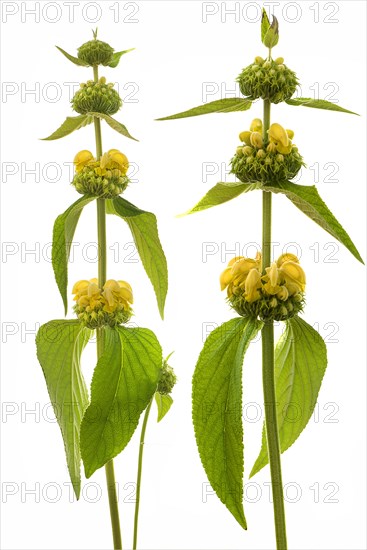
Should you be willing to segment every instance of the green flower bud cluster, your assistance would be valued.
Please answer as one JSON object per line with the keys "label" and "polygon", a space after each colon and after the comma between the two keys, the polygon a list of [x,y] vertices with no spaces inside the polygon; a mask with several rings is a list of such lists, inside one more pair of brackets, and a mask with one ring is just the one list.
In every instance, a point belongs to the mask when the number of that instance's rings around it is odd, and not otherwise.
{"label": "green flower bud cluster", "polygon": [[237,78],[241,93],[245,96],[252,100],[256,100],[257,98],[268,99],[273,103],[278,103],[286,100],[292,97],[296,90],[298,84],[298,80],[295,73],[288,68],[283,62],[284,58],[278,58],[275,60],[265,60],[260,57],[256,57],[254,63],[244,69]]}
{"label": "green flower bud cluster", "polygon": [[302,157],[299,153],[297,148],[293,147],[290,153],[286,155],[279,153],[272,147],[260,148],[248,146],[242,147],[237,148],[235,156],[230,160],[231,168],[231,173],[235,174],[238,179],[243,182],[249,182],[260,181],[266,184],[270,184],[294,178],[304,164]]}
{"label": "green flower bud cluster", "polygon": [[177,381],[177,378],[174,372],[172,367],[168,365],[167,361],[165,360],[162,367],[160,379],[158,383],[157,392],[163,395],[171,394],[173,388]]}
{"label": "green flower bud cluster", "polygon": [[89,166],[85,166],[81,172],[75,174],[72,183],[79,194],[88,194],[106,199],[115,197],[121,194],[125,190],[129,183],[129,178],[125,175],[121,175],[120,170],[107,170],[103,176],[96,174],[95,169]]}
{"label": "green flower bud cluster", "polygon": [[84,44],[78,49],[78,58],[85,63],[90,66],[102,65],[107,66],[111,62],[114,51],[114,49],[108,44],[99,40],[95,39]]}
{"label": "green flower bud cluster", "polygon": [[263,294],[260,299],[254,302],[249,302],[245,300],[242,292],[238,293],[234,292],[231,297],[226,300],[237,313],[242,316],[250,316],[265,321],[283,321],[289,319],[303,310],[305,303],[304,294],[300,292],[289,297],[284,301],[274,296]]}
{"label": "green flower bud cluster", "polygon": [[75,304],[74,310],[80,322],[88,328],[93,329],[100,328],[107,325],[113,327],[128,322],[132,315],[132,310],[128,310],[122,309],[109,312],[104,311],[103,306],[99,308],[89,311],[85,308]]}
{"label": "green flower bud cluster", "polygon": [[73,109],[80,114],[86,114],[90,112],[96,112],[111,115],[117,112],[122,107],[122,101],[117,91],[113,89],[114,84],[110,83],[106,84],[106,79],[102,76],[97,83],[91,80],[81,84],[79,89],[75,94],[71,102]]}

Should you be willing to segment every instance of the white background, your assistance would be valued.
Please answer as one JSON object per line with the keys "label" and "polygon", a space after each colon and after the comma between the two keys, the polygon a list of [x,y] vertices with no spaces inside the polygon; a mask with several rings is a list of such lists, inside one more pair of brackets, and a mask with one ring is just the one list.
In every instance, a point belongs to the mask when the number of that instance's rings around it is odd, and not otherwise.
{"label": "white background", "polygon": [[[244,412],[247,533],[243,531],[206,485],[207,480],[196,449],[191,420],[191,378],[199,351],[210,328],[234,317],[218,287],[218,276],[234,253],[255,253],[248,243],[261,241],[261,193],[253,193],[211,210],[182,219],[174,217],[190,207],[219,179],[233,180],[224,172],[238,141],[237,134],[262,114],[260,101],[249,112],[207,116],[178,121],[156,122],[152,119],[231,95],[237,74],[257,55],[267,54],[260,41],[260,3],[254,2],[164,2],[150,1],[122,3],[99,2],[99,14],[95,2],[2,2],[2,163],[3,314],[2,415],[3,549],[100,549],[112,546],[103,470],[92,476],[79,502],[70,503],[70,490],[61,436],[53,418],[41,369],[35,357],[34,326],[64,315],[48,256],[54,218],[79,197],[71,186],[68,166],[79,149],[94,149],[93,128],[89,126],[60,141],[46,142],[37,139],[51,134],[71,112],[68,83],[90,79],[92,71],[72,65],[53,47],[59,45],[74,55],[81,44],[92,38],[91,30],[98,25],[100,37],[118,50],[136,47],[135,51],[122,58],[119,68],[100,71],[119,84],[122,97],[134,92],[117,116],[141,142],[128,141],[103,124],[104,149],[119,148],[139,167],[137,179],[126,192],[126,199],[157,214],[161,239],[169,262],[170,284],[164,323],[159,317],[153,292],[140,263],[132,262],[123,246],[133,240],[121,220],[108,218],[108,243],[120,243],[119,262],[110,254],[108,276],[128,280],[134,288],[136,323],[156,331],[166,354],[175,349],[171,362],[180,378],[173,394],[175,403],[168,417],[157,426],[153,413],[148,428],[144,468],[139,543],[141,549],[272,549],[275,543],[267,467],[247,484],[247,477],[260,446],[262,420],[251,403],[262,405],[260,343],[251,344],[244,366]],[[276,256],[295,242],[308,278],[306,320],[327,340],[329,365],[319,397],[318,411],[299,440],[283,457],[283,477],[288,486],[286,509],[290,549],[365,549],[365,269],[340,245],[296,209],[283,196],[274,198],[273,236]],[[320,173],[304,169],[300,183],[317,185],[321,195],[351,236],[365,258],[365,40],[366,2],[341,2],[273,2],[280,26],[280,41],[273,54],[281,55],[302,81],[302,96],[325,98],[334,91],[333,100],[360,113],[361,117],[282,105],[272,107],[272,119],[295,131],[294,140],[309,167],[318,162]],[[132,545],[133,494],[138,446],[137,433],[124,453],[115,460],[125,549]],[[69,281],[96,276],[95,247],[87,244],[96,242],[95,205],[84,210],[74,239],[78,244],[69,273]],[[82,360],[88,382],[95,362],[95,344],[90,344]],[[336,163],[338,170],[333,183],[326,179]],[[39,9],[39,22],[26,9]],[[39,162],[39,174],[25,174]],[[229,8],[237,8],[237,16],[226,13]],[[202,21],[205,10],[216,12]],[[24,93],[39,86],[37,95]],[[71,3],[74,8],[74,22],[70,22]],[[36,247],[36,254],[25,254]]]}

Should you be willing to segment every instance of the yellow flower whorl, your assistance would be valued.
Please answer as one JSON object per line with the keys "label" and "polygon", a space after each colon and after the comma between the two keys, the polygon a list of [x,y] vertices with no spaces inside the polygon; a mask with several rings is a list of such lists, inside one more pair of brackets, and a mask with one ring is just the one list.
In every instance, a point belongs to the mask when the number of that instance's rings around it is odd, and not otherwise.
{"label": "yellow flower whorl", "polygon": [[278,260],[265,269],[265,275],[261,275],[261,255],[259,252],[255,259],[240,257],[235,257],[229,262],[227,268],[221,273],[220,280],[221,290],[227,289],[228,300],[232,307],[242,316],[250,316],[264,320],[284,320],[293,316],[303,309],[306,277],[297,257],[289,253],[281,255]]}
{"label": "yellow flower whorl", "polygon": [[102,198],[112,198],[117,196],[125,190],[129,182],[129,180],[126,174],[129,167],[129,163],[127,157],[123,153],[116,149],[111,149],[98,160],[93,155],[90,151],[84,150],[80,151],[74,158],[74,162],[76,173],[72,182],[78,192],[82,194],[88,194]]}
{"label": "yellow flower whorl", "polygon": [[72,290],[74,297],[75,304],[74,309],[80,321],[89,328],[93,329],[108,325],[113,326],[127,322],[130,318],[132,314],[133,295],[131,286],[125,281],[107,280],[102,289],[98,287],[98,279],[92,279],[78,281],[74,286]]}
{"label": "yellow flower whorl", "polygon": [[292,142],[294,134],[293,130],[284,129],[279,123],[273,123],[268,130],[268,139],[264,140],[262,134],[262,123],[260,119],[254,119],[251,124],[249,131],[244,131],[239,134],[239,138],[242,142],[244,146],[238,146],[234,156],[231,160],[231,173],[234,173],[239,180],[243,182],[259,182],[276,185],[280,181],[285,181],[294,178],[304,164],[298,149]]}

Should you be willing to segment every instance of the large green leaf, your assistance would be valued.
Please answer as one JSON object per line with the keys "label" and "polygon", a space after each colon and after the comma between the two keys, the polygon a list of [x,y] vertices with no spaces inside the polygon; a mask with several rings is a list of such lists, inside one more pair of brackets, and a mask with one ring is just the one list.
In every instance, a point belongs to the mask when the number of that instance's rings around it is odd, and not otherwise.
{"label": "large green leaf", "polygon": [[118,52],[116,52],[112,55],[112,59],[108,66],[114,68],[118,66],[120,59],[122,56],[136,49],[134,48],[132,48],[130,49]]}
{"label": "large green leaf", "polygon": [[222,113],[244,111],[250,109],[252,101],[246,98],[223,98],[225,99],[216,100],[180,113],[157,119],[158,121],[178,119],[213,113]]}
{"label": "large green leaf", "polygon": [[129,442],[138,424],[140,415],[145,409],[152,398],[156,389],[162,364],[162,350],[156,337],[150,330],[143,328],[129,328],[122,326],[113,328],[105,327],[104,351],[98,362],[94,372],[91,388],[91,402],[85,413],[81,428],[81,453],[87,478],[121,452]]}
{"label": "large green leaf", "polygon": [[[286,323],[286,329],[276,346],[275,355],[275,372],[277,415],[281,452],[286,451],[297,439],[306,426],[314,410],[327,364],[327,355],[326,346],[322,338],[315,329],[296,315]],[[251,472],[250,477],[254,475],[268,463],[268,457],[265,427],[263,433],[261,450]]]}
{"label": "large green leaf", "polygon": [[168,286],[168,275],[166,258],[159,238],[156,218],[154,214],[141,210],[121,197],[114,198],[116,199],[106,201],[106,209],[107,213],[117,215],[123,219],[128,225],[130,229],[144,268],[153,286],[156,296],[159,309],[162,319],[164,315],[164,308]]}
{"label": "large green leaf", "polygon": [[91,112],[87,114],[93,117],[97,117],[106,121],[109,126],[116,131],[122,135],[136,141],[139,141],[131,135],[125,126],[121,123],[117,121],[110,116],[103,113],[93,112]]}
{"label": "large green leaf", "polygon": [[173,400],[170,395],[166,394],[161,394],[157,391],[155,394],[155,399],[157,406],[158,411],[157,422],[159,422],[163,419],[170,409],[173,403]]}
{"label": "large green leaf", "polygon": [[84,115],[81,115],[73,117],[67,117],[60,127],[52,134],[46,138],[41,138],[44,140],[54,140],[62,138],[83,127],[93,122],[93,117],[88,114]]}
{"label": "large green leaf", "polygon": [[293,98],[286,100],[286,103],[293,106],[302,106],[319,109],[334,111],[347,113],[352,114],[359,116],[358,114],[352,111],[346,109],[334,103],[324,100],[308,98],[304,98],[298,97],[300,98]]}
{"label": "large green leaf", "polygon": [[204,210],[226,202],[242,194],[259,188],[262,184],[256,183],[249,184],[234,182],[235,183],[219,182],[212,188],[206,194],[193,208],[181,215],[183,216]]}
{"label": "large green leaf", "polygon": [[76,320],[54,320],[41,326],[36,336],[37,355],[44,374],[49,394],[63,437],[68,467],[72,484],[77,498],[79,498],[81,481],[80,470],[80,464],[81,460],[79,443],[81,422],[84,412],[88,405],[88,393],[80,367],[80,356],[91,335],[91,331],[83,326]]}
{"label": "large green leaf", "polygon": [[284,193],[291,202],[305,214],[347,248],[357,260],[364,263],[356,247],[347,233],[328,208],[320,196],[315,186],[303,186],[290,182],[281,182],[276,187],[266,186],[266,189],[275,193]]}
{"label": "large green leaf", "polygon": [[218,496],[242,527],[246,530],[246,522],[243,507],[243,474],[244,468],[242,412],[242,365],[245,352],[250,342],[261,328],[262,323],[253,319],[235,318],[212,331],[206,341],[199,357],[193,379],[193,420],[196,439],[202,463],[212,487]]}
{"label": "large green leaf", "polygon": [[87,67],[88,65],[87,63],[83,61],[78,58],[71,55],[64,50],[60,47],[56,46],[56,47],[68,60],[77,65]]}
{"label": "large green leaf", "polygon": [[79,218],[85,205],[96,198],[92,196],[85,195],[74,203],[62,214],[57,217],[55,221],[53,231],[52,254],[52,263],[55,277],[64,305],[66,315],[67,308],[68,262],[72,241]]}

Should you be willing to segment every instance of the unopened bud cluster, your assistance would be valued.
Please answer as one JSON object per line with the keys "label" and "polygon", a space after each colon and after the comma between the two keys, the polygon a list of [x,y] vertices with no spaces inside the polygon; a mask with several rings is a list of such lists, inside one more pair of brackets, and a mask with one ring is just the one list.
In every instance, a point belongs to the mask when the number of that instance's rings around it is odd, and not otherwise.
{"label": "unopened bud cluster", "polygon": [[84,44],[78,49],[78,58],[85,63],[90,66],[102,65],[107,66],[111,62],[114,51],[114,49],[108,44],[99,40],[95,39]]}
{"label": "unopened bud cluster", "polygon": [[131,304],[133,303],[133,295],[131,287],[126,281],[107,280],[103,287],[99,288],[97,279],[77,281],[74,286],[72,291],[76,303],[74,309],[81,323],[87,327],[93,329],[108,325],[113,326],[125,323],[129,320],[132,314]]}
{"label": "unopened bud cluster", "polygon": [[114,83],[106,83],[105,77],[101,77],[97,82],[90,80],[85,83],[80,83],[80,89],[75,94],[71,101],[72,106],[75,111],[81,114],[86,114],[92,112],[96,112],[111,115],[117,112],[122,107],[122,101],[117,91],[113,89]]}
{"label": "unopened bud cluster", "polygon": [[121,152],[116,149],[111,149],[97,160],[90,151],[86,150],[81,151],[75,156],[74,161],[76,172],[72,182],[78,192],[82,194],[87,194],[103,198],[112,198],[117,196],[125,190],[130,180],[126,175],[129,165],[127,157]]}
{"label": "unopened bud cluster", "polygon": [[174,372],[172,367],[168,365],[167,360],[164,360],[162,366],[161,375],[158,383],[157,392],[163,395],[171,394],[173,388],[177,381],[177,378]]}
{"label": "unopened bud cluster", "polygon": [[242,316],[248,316],[265,321],[272,320],[280,321],[291,318],[303,309],[306,278],[297,256],[289,253],[283,254],[265,270],[265,275],[261,275],[261,254],[258,253],[255,259],[240,257],[233,258],[220,276],[221,290],[227,289],[228,300],[233,309]]}
{"label": "unopened bud cluster", "polygon": [[260,57],[256,57],[254,63],[244,69],[237,78],[241,93],[250,99],[255,100],[258,98],[267,99],[274,103],[278,103],[286,100],[292,97],[296,90],[298,84],[298,80],[295,73],[286,66],[282,57],[275,60],[269,59],[265,60]]}
{"label": "unopened bud cluster", "polygon": [[275,184],[280,181],[284,181],[294,178],[304,164],[302,157],[299,153],[297,147],[291,142],[295,132],[291,130],[286,130],[279,124],[275,123],[270,126],[266,140],[263,137],[263,128],[261,119],[254,119],[251,124],[249,131],[243,131],[238,135],[243,144],[236,149],[235,155],[231,160],[231,172],[235,174],[238,179],[243,182],[261,182],[265,184]]}

